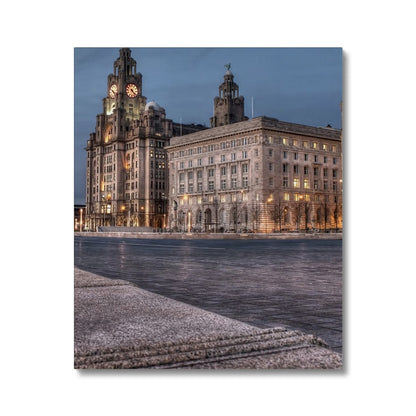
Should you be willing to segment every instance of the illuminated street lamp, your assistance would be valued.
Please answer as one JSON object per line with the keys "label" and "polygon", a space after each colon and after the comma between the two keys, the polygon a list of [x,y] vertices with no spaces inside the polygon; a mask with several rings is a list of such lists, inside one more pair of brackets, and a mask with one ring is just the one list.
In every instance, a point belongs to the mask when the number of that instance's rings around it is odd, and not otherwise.
{"label": "illuminated street lamp", "polygon": [[82,232],[82,216],[83,210],[81,207],[80,212],[80,232]]}
{"label": "illuminated street lamp", "polygon": [[269,212],[268,207],[267,203],[268,204],[273,201],[273,197],[271,194],[270,197],[267,199],[266,204],[266,235],[268,231],[268,226],[269,218],[268,214]]}

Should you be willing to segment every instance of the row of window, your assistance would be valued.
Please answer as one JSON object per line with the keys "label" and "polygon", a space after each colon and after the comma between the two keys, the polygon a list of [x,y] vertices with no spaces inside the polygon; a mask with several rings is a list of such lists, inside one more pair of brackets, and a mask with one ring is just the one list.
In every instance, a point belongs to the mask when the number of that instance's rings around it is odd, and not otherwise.
{"label": "row of window", "polygon": [[[304,154],[303,155],[303,160],[306,161],[310,161],[308,157],[313,156],[313,159],[314,163],[319,163],[320,158],[318,157],[321,155],[310,155],[306,153]],[[292,152],[293,160],[300,160],[299,153],[295,152],[293,154]],[[283,151],[282,155],[283,159],[289,159],[289,152],[285,151]],[[328,163],[328,157],[326,156],[321,156],[324,164]],[[334,157],[332,159],[332,163],[335,165],[337,163],[337,159],[338,158]]]}
{"label": "row of window", "polygon": [[[334,144],[323,143],[315,141],[302,140],[284,137],[283,138],[277,137],[265,137],[265,143],[272,144],[282,144],[286,146],[291,146],[299,148],[318,150],[326,151],[330,151],[334,153],[338,151],[338,146]],[[258,142],[258,136],[249,138],[235,139],[217,144],[211,144],[205,147],[200,146],[195,148],[184,150],[174,153],[173,157],[179,158],[196,154],[200,154],[206,151],[210,152],[223,149],[232,148]]]}

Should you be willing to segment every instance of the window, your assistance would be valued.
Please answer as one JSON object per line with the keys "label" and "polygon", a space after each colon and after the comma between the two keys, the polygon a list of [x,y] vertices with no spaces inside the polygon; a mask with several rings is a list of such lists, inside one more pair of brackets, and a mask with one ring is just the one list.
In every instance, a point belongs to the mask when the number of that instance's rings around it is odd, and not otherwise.
{"label": "window", "polygon": [[273,156],[273,150],[271,149],[270,148],[268,152],[269,156]]}
{"label": "window", "polygon": [[184,174],[182,171],[179,175],[179,179],[181,183],[182,182],[184,181]]}
{"label": "window", "polygon": [[324,156],[324,163],[327,163],[327,156]]}
{"label": "window", "polygon": [[334,168],[332,172],[333,174],[333,178],[337,178],[337,170],[335,169]]}
{"label": "window", "polygon": [[314,162],[317,163],[318,163],[318,155],[314,155]]}
{"label": "window", "polygon": [[248,187],[248,177],[243,177],[243,187],[246,188]]}
{"label": "window", "polygon": [[242,171],[243,173],[247,173],[248,171],[248,164],[243,164],[242,167]]}
{"label": "window", "polygon": [[308,166],[304,166],[304,173],[306,176],[309,172]]}
{"label": "window", "polygon": [[257,161],[255,164],[255,170],[259,170],[259,164]]}
{"label": "window", "polygon": [[308,141],[303,141],[303,146],[304,148],[308,148]]}
{"label": "window", "polygon": [[191,171],[192,172],[188,172],[188,181],[192,181],[193,179],[193,172]]}
{"label": "window", "polygon": [[310,189],[310,184],[309,179],[304,179],[303,184],[304,189]]}
{"label": "window", "polygon": [[232,153],[231,156],[231,160],[234,161],[236,160],[236,153]]}
{"label": "window", "polygon": [[299,172],[299,166],[298,165],[294,165],[293,167],[294,169],[294,174],[298,174]]}
{"label": "window", "polygon": [[326,151],[328,150],[328,145],[327,144],[323,144],[322,147],[323,150]]}
{"label": "window", "polygon": [[232,178],[232,189],[236,189],[237,187],[237,178]]}
{"label": "window", "polygon": [[333,191],[336,192],[337,190],[337,183],[335,182],[333,182]]}
{"label": "window", "polygon": [[242,158],[245,159],[247,158],[247,151],[242,151]]}
{"label": "window", "polygon": [[289,167],[288,169],[288,164],[286,163],[282,165],[282,169],[283,173],[288,173]]}
{"label": "window", "polygon": [[226,188],[226,179],[222,179],[221,182],[221,190],[225,190]]}
{"label": "window", "polygon": [[298,153],[294,153],[294,160],[298,160]]}
{"label": "window", "polygon": [[323,175],[324,177],[328,177],[328,168],[324,168],[323,171]]}
{"label": "window", "polygon": [[325,180],[324,183],[324,190],[328,190],[328,181]]}
{"label": "window", "polygon": [[189,160],[188,163],[188,168],[192,168],[192,160]]}
{"label": "window", "polygon": [[235,140],[231,140],[231,147],[235,147],[236,145],[236,141]]}
{"label": "window", "polygon": [[337,150],[337,146],[336,145],[332,145],[331,150],[333,151],[331,152],[336,152]]}
{"label": "window", "polygon": [[282,141],[283,141],[283,145],[289,145],[289,139],[287,138],[283,138]]}
{"label": "window", "polygon": [[236,165],[232,165],[231,168],[231,174],[236,174],[237,172],[237,167]]}
{"label": "window", "polygon": [[318,143],[317,142],[313,142],[313,146],[312,144],[313,149],[318,149]]}
{"label": "window", "polygon": [[283,151],[283,159],[287,159],[288,155],[287,151]]}
{"label": "window", "polygon": [[221,203],[225,203],[226,198],[225,195],[221,195],[220,197],[220,201]]}
{"label": "window", "polygon": [[214,145],[212,144],[208,146],[208,151],[214,151]]}
{"label": "window", "polygon": [[208,176],[210,177],[214,177],[214,169],[209,169],[208,172]]}
{"label": "window", "polygon": [[212,156],[211,155],[208,159],[208,164],[213,164],[214,162],[214,157]]}
{"label": "window", "polygon": [[273,169],[273,164],[271,163],[269,163],[269,170],[272,171]]}
{"label": "window", "polygon": [[212,180],[211,179],[208,183],[208,189],[209,191],[213,191],[214,189],[214,181]]}
{"label": "window", "polygon": [[184,193],[184,188],[185,190],[184,185],[185,184],[180,184],[179,189],[179,193],[182,194]]}
{"label": "window", "polygon": [[197,165],[200,166],[202,166],[202,159],[198,159],[197,161]]}
{"label": "window", "polygon": [[285,188],[289,187],[288,186],[289,181],[288,183],[288,177],[283,177],[283,187]]}
{"label": "window", "polygon": [[184,169],[184,162],[180,162],[180,169]]}
{"label": "window", "polygon": [[202,171],[200,170],[198,171],[197,172],[197,177],[198,179],[202,179]]}
{"label": "window", "polygon": [[314,180],[314,190],[318,190],[318,181],[316,180]]}
{"label": "window", "polygon": [[198,192],[202,192],[202,182],[198,182],[197,187]]}
{"label": "window", "polygon": [[270,177],[269,180],[269,185],[272,186],[273,186],[273,177]]}
{"label": "window", "polygon": [[333,160],[333,164],[336,164],[337,162],[336,158],[334,156]]}
{"label": "window", "polygon": [[221,175],[224,176],[226,175],[226,167],[224,166],[222,167],[221,168]]}
{"label": "window", "polygon": [[189,183],[188,186],[188,191],[189,193],[193,193],[193,183]]}
{"label": "window", "polygon": [[293,139],[293,146],[299,147],[298,146],[299,142],[297,142],[299,141],[295,139],[294,141]]}
{"label": "window", "polygon": [[225,162],[225,155],[221,155],[220,160],[222,161],[220,162]]}
{"label": "window", "polygon": [[293,184],[294,188],[300,188],[300,179],[298,178],[294,178]]}
{"label": "window", "polygon": [[258,149],[255,149],[255,156],[258,156]]}
{"label": "window", "polygon": [[304,161],[308,161],[308,154],[304,154]]}
{"label": "window", "polygon": [[284,193],[284,199],[285,201],[289,201],[290,199],[290,194],[288,193]]}

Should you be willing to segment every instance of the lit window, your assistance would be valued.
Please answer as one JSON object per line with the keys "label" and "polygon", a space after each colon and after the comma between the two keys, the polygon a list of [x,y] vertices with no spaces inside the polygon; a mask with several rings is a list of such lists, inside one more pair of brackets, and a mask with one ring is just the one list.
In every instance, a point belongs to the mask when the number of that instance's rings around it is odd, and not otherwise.
{"label": "lit window", "polygon": [[290,199],[290,194],[288,193],[284,193],[284,199],[285,201],[289,201]]}
{"label": "lit window", "polygon": [[299,194],[294,194],[294,199],[295,201],[299,201]]}
{"label": "lit window", "polygon": [[283,138],[283,144],[285,145],[289,145],[289,139],[287,138]]}
{"label": "lit window", "polygon": [[323,144],[322,147],[324,151],[327,151],[328,149],[328,145],[327,144]]}
{"label": "lit window", "polygon": [[318,149],[318,143],[317,142],[313,142],[313,146],[312,144],[313,149]]}
{"label": "lit window", "polygon": [[310,188],[310,184],[309,179],[304,179],[303,184],[304,189],[308,189]]}
{"label": "lit window", "polygon": [[298,178],[294,178],[293,184],[294,188],[300,188],[300,179]]}

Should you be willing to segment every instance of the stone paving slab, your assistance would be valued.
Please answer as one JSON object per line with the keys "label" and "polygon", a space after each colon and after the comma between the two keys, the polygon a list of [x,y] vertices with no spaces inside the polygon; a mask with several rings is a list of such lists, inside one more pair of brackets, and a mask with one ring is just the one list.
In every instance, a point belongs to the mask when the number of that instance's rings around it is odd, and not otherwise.
{"label": "stone paving slab", "polygon": [[75,268],[74,339],[75,369],[118,368],[256,368],[342,368],[342,355],[328,349],[326,343],[315,336],[280,328],[262,329],[143,290],[132,284],[121,280],[109,279]]}

